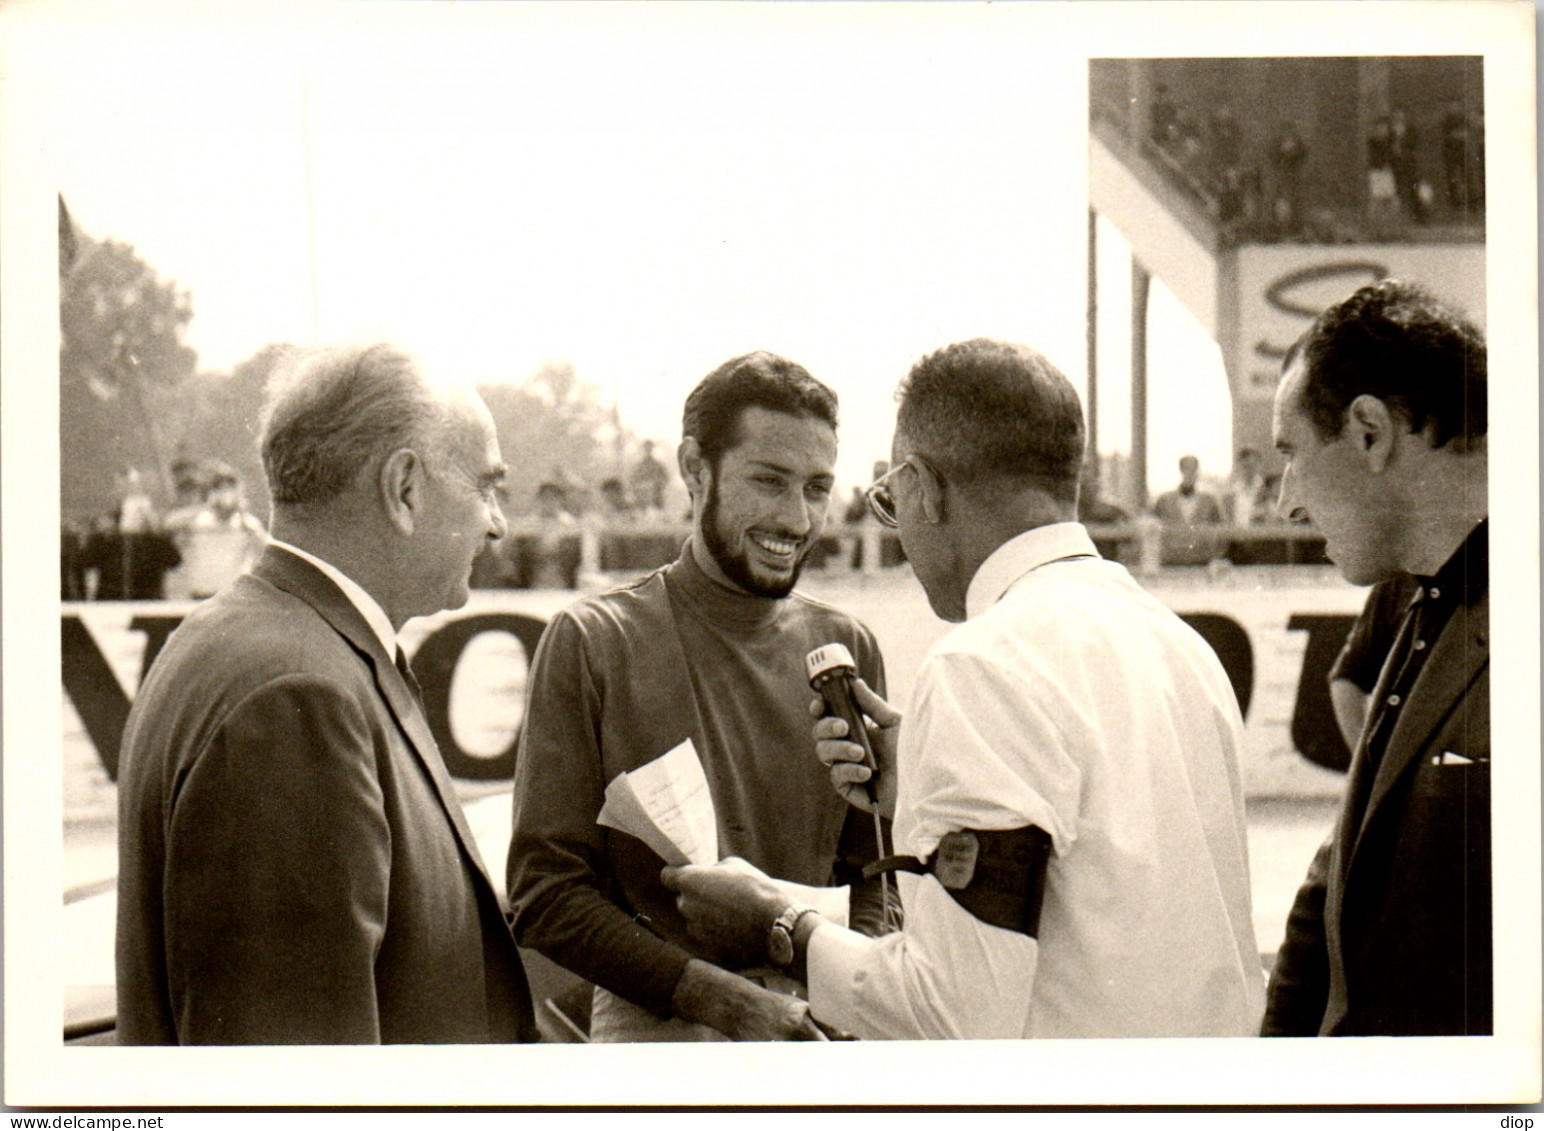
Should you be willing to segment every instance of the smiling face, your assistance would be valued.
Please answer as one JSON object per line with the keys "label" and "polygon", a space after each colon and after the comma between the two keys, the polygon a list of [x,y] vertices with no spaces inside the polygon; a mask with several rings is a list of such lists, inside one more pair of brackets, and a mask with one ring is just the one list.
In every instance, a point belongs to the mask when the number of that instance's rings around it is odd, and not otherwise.
{"label": "smiling face", "polygon": [[1288,368],[1277,391],[1273,414],[1273,437],[1276,448],[1286,460],[1278,509],[1283,518],[1308,516],[1326,540],[1326,555],[1353,584],[1371,584],[1401,570],[1399,553],[1403,543],[1397,507],[1372,449],[1378,441],[1350,413],[1339,434],[1323,440],[1302,408],[1302,390],[1308,373],[1301,357]]}
{"label": "smiling face", "polygon": [[837,443],[834,430],[823,420],[750,406],[740,414],[735,445],[722,453],[714,467],[702,460],[698,473],[699,488],[694,493],[694,551],[699,565],[719,582],[753,595],[780,599],[791,592],[809,552],[822,533],[833,485]]}

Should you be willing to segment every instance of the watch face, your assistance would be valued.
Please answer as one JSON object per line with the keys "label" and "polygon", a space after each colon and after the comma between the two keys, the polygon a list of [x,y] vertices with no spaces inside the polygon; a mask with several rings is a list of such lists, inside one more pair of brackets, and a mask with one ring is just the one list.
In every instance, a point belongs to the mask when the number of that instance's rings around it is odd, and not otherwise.
{"label": "watch face", "polygon": [[781,966],[786,966],[792,962],[794,955],[794,946],[792,936],[782,924],[778,923],[773,926],[769,932],[768,945],[769,957],[774,964]]}

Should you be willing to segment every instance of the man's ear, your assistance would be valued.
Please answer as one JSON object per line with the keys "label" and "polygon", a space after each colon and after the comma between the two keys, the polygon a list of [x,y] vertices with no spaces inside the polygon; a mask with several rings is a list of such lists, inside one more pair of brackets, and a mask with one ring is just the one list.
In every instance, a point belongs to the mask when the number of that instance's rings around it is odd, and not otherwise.
{"label": "man's ear", "polygon": [[378,478],[378,487],[383,506],[392,525],[403,535],[410,537],[422,515],[424,482],[424,469],[422,461],[412,449],[403,448],[392,452],[382,464]]}
{"label": "man's ear", "polygon": [[707,485],[707,477],[711,474],[697,438],[693,436],[685,436],[681,442],[677,450],[678,466],[683,481],[693,499],[699,498]]}
{"label": "man's ear", "polygon": [[944,521],[947,516],[944,483],[929,465],[918,460],[913,460],[912,465],[916,474],[923,516],[926,522],[935,525]]}
{"label": "man's ear", "polygon": [[1382,472],[1392,457],[1397,437],[1397,421],[1386,402],[1369,394],[1362,394],[1355,398],[1347,410],[1345,428],[1371,473],[1378,474]]}

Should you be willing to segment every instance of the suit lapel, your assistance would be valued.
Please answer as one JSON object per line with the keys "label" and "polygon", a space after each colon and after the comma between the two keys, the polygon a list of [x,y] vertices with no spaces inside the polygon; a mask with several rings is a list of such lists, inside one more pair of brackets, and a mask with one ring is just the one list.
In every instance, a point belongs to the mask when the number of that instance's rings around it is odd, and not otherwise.
{"label": "suit lapel", "polygon": [[[1411,689],[1401,714],[1390,734],[1373,782],[1361,825],[1365,829],[1371,816],[1412,761],[1423,752],[1429,739],[1488,662],[1488,593],[1473,605],[1456,608],[1448,625],[1439,635],[1426,662]],[[1375,695],[1379,701],[1385,693],[1385,682],[1393,677],[1386,667]]]}
{"label": "suit lapel", "polygon": [[303,559],[280,548],[267,547],[251,573],[306,602],[365,658],[373,672],[375,685],[432,783],[464,850],[490,888],[496,893],[452,783],[419,702],[396,667],[394,657],[386,656],[380,640],[356,607],[331,579]]}

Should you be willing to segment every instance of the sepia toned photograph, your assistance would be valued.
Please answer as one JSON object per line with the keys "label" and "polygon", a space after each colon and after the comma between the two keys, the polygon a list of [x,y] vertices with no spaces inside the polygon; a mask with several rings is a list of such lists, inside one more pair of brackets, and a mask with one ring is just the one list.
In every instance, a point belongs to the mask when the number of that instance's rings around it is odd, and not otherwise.
{"label": "sepia toned photograph", "polygon": [[11,1108],[1075,1107],[1527,1104],[1541,1101],[1538,431],[1534,10],[1530,3],[773,3],[113,6],[68,0],[0,11],[4,590],[5,1105]]}

